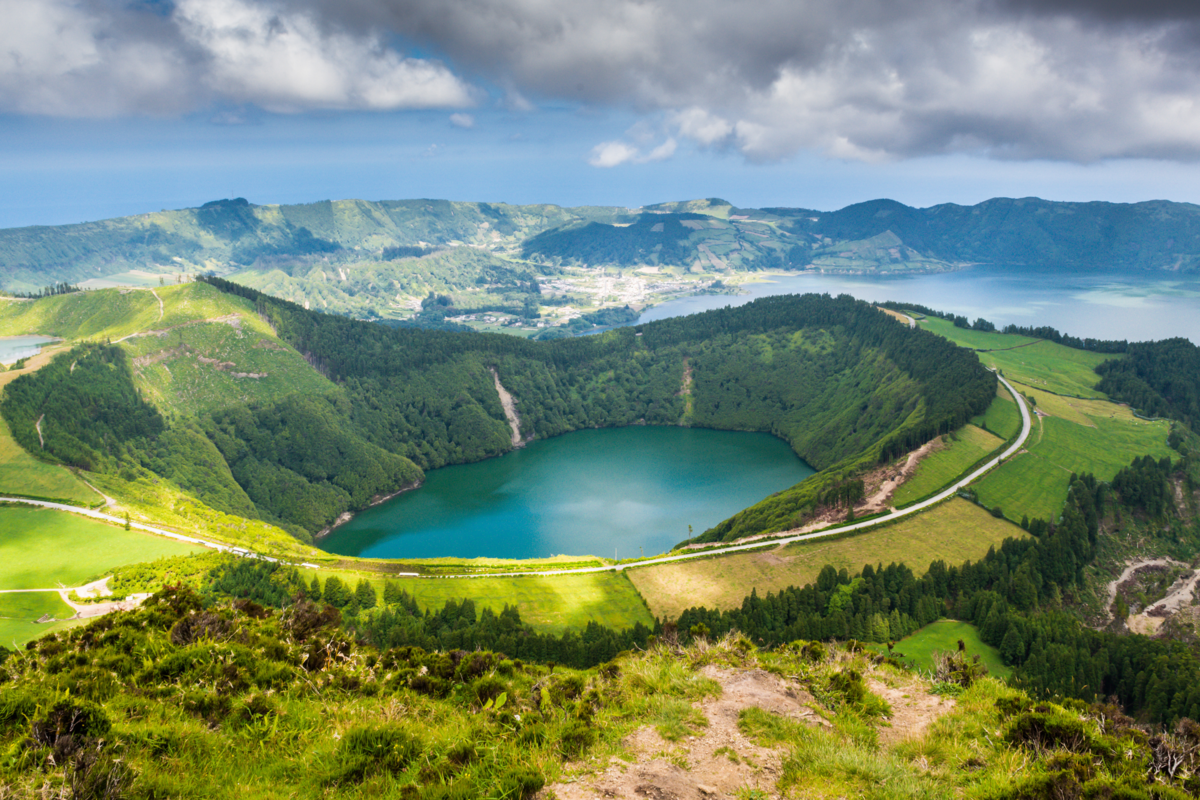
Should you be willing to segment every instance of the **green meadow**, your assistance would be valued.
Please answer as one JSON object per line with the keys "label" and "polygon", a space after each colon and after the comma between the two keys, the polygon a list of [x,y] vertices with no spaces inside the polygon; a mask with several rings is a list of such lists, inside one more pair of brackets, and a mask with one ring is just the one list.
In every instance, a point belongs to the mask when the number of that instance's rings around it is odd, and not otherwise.
{"label": "green meadow", "polygon": [[855,573],[865,565],[904,563],[920,576],[932,561],[940,559],[951,565],[982,558],[990,547],[998,546],[1007,538],[1028,536],[1022,529],[965,500],[956,498],[882,528],[843,538],[817,539],[763,550],[627,569],[628,575],[656,617],[674,618],[687,609],[699,605],[712,609],[728,609],[740,605],[753,588],[760,595],[814,582],[826,564]]}
{"label": "green meadow", "polygon": [[1007,440],[1016,435],[1021,430],[1021,417],[1015,402],[1009,392],[1002,384],[998,384],[997,391],[997,400],[990,405],[985,413],[972,419],[970,423]]}
{"label": "green meadow", "polygon": [[[974,464],[1001,446],[1004,440],[974,425],[968,425],[942,437],[942,446],[920,462],[913,476],[899,487],[892,496],[894,504],[901,505],[918,500],[949,484]],[[993,405],[1004,402],[997,398]]]}
{"label": "green meadow", "polygon": [[964,347],[988,350],[977,354],[981,362],[988,366],[1000,369],[1006,377],[1017,382],[1056,393],[1096,398],[1105,397],[1093,388],[1100,379],[1094,371],[1095,366],[1116,356],[1074,349],[1048,341],[997,333],[990,333],[957,328],[949,321],[928,316],[920,325]]}
{"label": "green meadow", "polygon": [[10,506],[2,506],[0,510],[0,589],[38,589],[80,585],[103,576],[116,566],[202,550],[199,547],[122,528],[61,511]]}
{"label": "green meadow", "polygon": [[[1042,340],[1018,335],[979,331],[956,327],[951,321],[935,317],[927,317],[923,319],[918,319],[918,324],[964,347],[972,349],[1002,349],[1023,346]],[[915,318],[921,315],[911,311],[906,313]]]}
{"label": "green meadow", "polygon": [[54,618],[64,620],[74,614],[73,610],[63,602],[57,592],[38,592],[4,593],[0,592],[0,646],[12,648],[66,626],[66,623],[40,623],[35,622],[47,614]]}
{"label": "green meadow", "polygon": [[65,467],[42,462],[29,454],[11,437],[6,421],[0,417],[0,495],[36,498],[83,506],[98,506],[103,499]]}
{"label": "green meadow", "polygon": [[975,485],[979,502],[991,508],[999,506],[1009,518],[1018,519],[1024,515],[1053,521],[1057,518],[1065,501],[1071,474],[1089,472],[1101,480],[1110,480],[1135,457],[1148,454],[1158,458],[1173,454],[1166,444],[1169,423],[1140,421],[1125,407],[1109,403],[1076,401],[1071,411],[1090,426],[1070,418],[1051,416],[1038,418],[1024,450],[993,471]]}
{"label": "green meadow", "polygon": [[[1004,664],[997,649],[985,643],[980,639],[978,630],[970,624],[943,618],[920,629],[909,636],[895,643],[893,654],[902,663],[924,672],[930,671],[933,666],[933,653],[937,651],[957,651],[959,639],[965,644],[967,655],[979,655],[991,676],[1007,679],[1011,674],[1011,669]],[[886,652],[886,648],[882,646],[871,646],[881,652]]]}
{"label": "green meadow", "polygon": [[[499,613],[506,605],[516,605],[524,622],[542,631],[560,633],[567,628],[583,629],[590,621],[621,630],[639,622],[653,627],[654,618],[637,590],[624,573],[602,572],[542,577],[538,576],[461,578],[395,578],[402,589],[414,597],[423,610],[440,610],[447,601],[472,600],[478,610],[486,606]],[[384,580],[375,576],[327,570],[301,570],[308,581],[317,573],[323,582],[332,574],[354,586],[362,576],[374,585],[378,593],[382,594]]]}

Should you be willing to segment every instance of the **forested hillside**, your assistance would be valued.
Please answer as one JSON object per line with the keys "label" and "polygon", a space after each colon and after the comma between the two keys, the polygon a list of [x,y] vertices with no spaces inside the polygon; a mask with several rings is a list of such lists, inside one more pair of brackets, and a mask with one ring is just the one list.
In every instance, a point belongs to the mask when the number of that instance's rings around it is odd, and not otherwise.
{"label": "forested hillside", "polygon": [[[1132,204],[1056,202],[1032,198],[995,198],[970,207],[947,203],[919,210],[891,200],[876,200],[825,213],[800,212],[792,218],[791,229],[817,235],[832,243],[859,241],[890,233],[902,244],[929,257],[950,262],[1080,270],[1157,270],[1194,271],[1200,268],[1200,205],[1155,201]],[[770,209],[781,214],[787,210]]]}
{"label": "forested hillside", "polygon": [[[842,462],[838,478],[860,464],[894,456],[939,433],[954,429],[987,407],[995,393],[995,379],[969,354],[924,331],[911,331],[869,306],[844,295],[836,299],[814,295],[766,298],[744,306],[613,331],[597,336],[538,343],[495,335],[390,329],[316,313],[216,279],[215,284],[250,297],[278,333],[348,394],[351,423],[371,442],[412,459],[424,469],[487,457],[511,447],[491,372],[517,397],[523,437],[546,437],[582,428],[639,424],[692,424],[721,429],[764,431],[779,435],[818,470]],[[738,530],[758,532],[791,522],[797,512],[815,505],[817,487],[827,486],[831,476],[820,476],[800,495],[776,500],[777,513],[739,526]],[[685,413],[684,359],[690,364],[692,412]]]}
{"label": "forested hillside", "polygon": [[1194,430],[1200,427],[1200,348],[1183,338],[1175,338],[1154,342],[1128,344],[1125,357],[1104,362],[1096,370],[1102,377],[1097,389],[1120,401],[1128,403],[1146,415],[1168,417],[1183,421]]}
{"label": "forested hillside", "polygon": [[292,205],[253,205],[239,198],[209,202],[199,208],[159,212],[76,225],[42,226],[0,230],[0,288],[26,290],[61,281],[77,282],[136,269],[165,274],[218,270],[223,274],[258,263],[263,271],[298,268],[306,272],[314,261],[329,264],[360,262],[373,255],[387,261],[389,247],[439,247],[457,244],[510,246],[530,233],[582,219],[613,219],[624,213],[624,209],[591,208],[566,209],[545,205],[527,206],[423,200],[370,202],[353,200]]}
{"label": "forested hillside", "polygon": [[[422,470],[496,456],[512,448],[511,432],[495,384],[497,379],[516,398],[522,439],[543,438],[585,428],[640,424],[685,425],[774,433],[817,469],[837,468],[769,501],[773,513],[740,519],[737,533],[780,529],[811,510],[834,482],[958,426],[985,409],[995,395],[995,378],[970,355],[929,332],[910,330],[863,302],[815,295],[765,298],[752,304],[585,337],[538,342],[502,335],[392,328],[316,312],[216,278],[165,292],[171,309],[189,307],[191,316],[163,332],[130,338],[118,345],[86,345],[60,355],[44,369],[12,380],[0,408],[16,439],[34,455],[131,481],[167,480],[216,509],[272,521],[305,541],[342,515],[422,479]],[[63,309],[127,298],[111,291],[90,294]],[[20,318],[36,315],[37,305],[24,304]]]}

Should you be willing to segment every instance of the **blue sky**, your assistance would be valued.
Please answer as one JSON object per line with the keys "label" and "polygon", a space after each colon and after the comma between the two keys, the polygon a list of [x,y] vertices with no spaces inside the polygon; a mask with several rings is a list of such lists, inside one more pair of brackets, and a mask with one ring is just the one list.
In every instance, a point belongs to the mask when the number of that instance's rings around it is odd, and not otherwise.
{"label": "blue sky", "polygon": [[851,0],[837,4],[766,0],[752,5],[678,0],[445,3],[428,0],[183,0],[145,4],[97,0],[0,0],[0,161],[0,227],[76,222],[242,196],[256,203],[421,197],[573,205],[639,205],[717,195],[741,206],[800,206],[826,210],[882,196],[919,206],[1030,194],[1056,200],[1195,200],[1200,180],[1200,121],[1197,11],[1186,3],[1151,0],[1133,10],[1104,0]]}

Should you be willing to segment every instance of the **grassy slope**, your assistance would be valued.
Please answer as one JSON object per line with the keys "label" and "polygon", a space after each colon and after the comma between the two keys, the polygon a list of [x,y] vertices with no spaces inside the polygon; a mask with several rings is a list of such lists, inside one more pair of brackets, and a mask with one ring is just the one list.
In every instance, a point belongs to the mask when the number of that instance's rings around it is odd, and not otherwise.
{"label": "grassy slope", "polygon": [[675,617],[687,608],[697,606],[725,609],[738,606],[753,588],[761,594],[813,582],[826,564],[856,572],[866,564],[902,562],[921,575],[933,560],[942,559],[949,565],[977,559],[1006,538],[1025,535],[1016,525],[995,518],[977,506],[961,499],[953,499],[917,516],[877,531],[833,541],[816,540],[787,547],[628,570],[629,577],[656,616]]}
{"label": "grassy slope", "polygon": [[[1166,445],[1167,424],[1138,421],[1127,408],[1105,401],[1104,396],[1093,388],[1099,379],[1093,367],[1113,356],[1083,351],[1048,342],[1001,334],[963,330],[946,321],[930,317],[919,324],[962,345],[977,348],[1014,348],[977,353],[983,363],[1001,369],[1020,391],[1035,400],[1037,409],[1050,416],[1038,419],[1024,451],[977,483],[978,500],[990,507],[1000,506],[1010,518],[1017,519],[1024,515],[1051,520],[1056,519],[1065,500],[1070,474],[1089,472],[1106,481],[1136,456],[1148,454],[1160,457],[1172,454]],[[1014,424],[1016,416],[994,403],[983,420],[989,429],[1004,435]],[[1065,395],[1081,395],[1089,400]]]}
{"label": "grassy slope", "polygon": [[973,349],[988,348],[990,352],[979,352],[978,356],[985,365],[998,368],[1011,380],[1057,393],[1099,398],[1104,396],[1093,388],[1099,379],[1093,368],[1114,356],[1073,349],[1047,341],[996,333],[988,333],[957,328],[949,321],[931,317],[921,321],[920,325],[961,345]]}
{"label": "grassy slope", "polygon": [[89,479],[102,491],[118,500],[118,504],[107,511],[115,516],[128,512],[133,520],[175,532],[248,548],[288,559],[318,563],[341,559],[302,543],[282,529],[268,523],[236,516],[212,509],[164,481],[153,483],[149,481],[127,482],[116,476],[89,473]]}
{"label": "grassy slope", "polygon": [[[560,633],[567,628],[583,629],[590,621],[621,630],[639,622],[652,627],[655,619],[625,574],[607,572],[600,573],[538,577],[486,577],[466,579],[398,579],[400,587],[414,597],[423,610],[440,610],[448,600],[472,600],[478,610],[486,606],[498,613],[507,605],[516,605],[525,623],[545,632]],[[358,573],[329,570],[301,570],[307,581],[316,573],[323,582],[331,575],[336,575],[353,587],[362,576]],[[367,576],[382,597],[384,579]]]}
{"label": "grassy slope", "polygon": [[67,513],[45,509],[0,507],[0,589],[55,588],[59,585],[76,586],[101,577],[115,566],[197,551],[203,548],[134,531]]}
{"label": "grassy slope", "polygon": [[0,301],[0,335],[40,334],[68,339],[117,339],[138,331],[151,329],[159,323],[159,305],[151,290],[112,290],[93,292],[82,292],[45,298],[35,302]]}
{"label": "grassy slope", "polygon": [[[561,781],[536,797],[609,795],[612,782],[629,779],[619,796],[662,793],[655,776],[671,781],[672,796],[871,798],[879,800],[955,797],[1049,797],[1047,777],[1085,797],[1071,773],[1091,782],[1086,795],[1147,798],[1147,736],[1105,736],[1089,715],[1044,702],[1037,713],[1058,731],[1080,734],[1067,745],[1049,737],[1043,748],[1013,744],[1016,715],[1036,702],[992,679],[977,680],[952,701],[918,676],[836,648],[815,662],[794,651],[759,652],[745,639],[677,648],[661,646],[622,656],[610,667],[582,671],[475,656],[460,673],[448,698],[418,692],[416,676],[424,658],[437,670],[450,660],[398,652],[381,661],[370,649],[349,643],[319,671],[305,673],[294,667],[326,640],[297,643],[277,617],[260,621],[234,616],[235,642],[207,639],[176,646],[169,635],[173,615],[121,617],[109,637],[78,631],[9,662],[7,689],[11,720],[0,726],[0,746],[15,756],[0,763],[0,780],[14,796],[36,796],[43,785],[63,785],[75,761],[47,758],[51,748],[17,744],[30,738],[30,721],[69,693],[61,687],[120,669],[139,675],[136,694],[121,681],[97,696],[99,711],[111,724],[92,774],[128,775],[128,796],[231,798],[305,797],[528,798],[545,782]],[[865,679],[867,693],[852,704],[836,687],[856,678]],[[1153,796],[1175,799],[1188,795],[1159,785]],[[67,672],[62,662],[107,666]],[[779,769],[763,770],[764,760],[777,758]]]}
{"label": "grassy slope", "polygon": [[69,470],[64,467],[41,462],[23,450],[11,436],[5,421],[0,417],[0,495],[29,497],[85,506],[95,506],[101,503],[102,499]]}
{"label": "grassy slope", "polygon": [[303,357],[279,341],[246,300],[222,294],[204,283],[179,287],[174,292],[163,292],[165,312],[162,324],[168,333],[162,336],[137,336],[124,342],[133,362],[135,379],[147,398],[165,411],[197,415],[236,405],[266,402],[293,393],[315,394],[336,391],[335,387],[307,364]]}
{"label": "grassy slope", "polygon": [[[289,393],[337,391],[334,386],[307,365],[299,354],[283,346],[247,300],[222,293],[207,284],[187,283],[156,288],[152,291],[105,290],[62,295],[29,303],[0,301],[0,334],[40,332],[69,339],[122,339],[133,361],[136,381],[144,396],[166,411],[192,413],[226,407],[237,403],[269,400]],[[301,543],[272,525],[216,512],[164,483],[130,483],[113,476],[88,474],[88,481],[119,501],[112,514],[130,513],[133,519],[171,529],[311,561],[321,559],[322,553]],[[0,437],[0,459],[10,455],[12,460],[0,461],[0,479],[30,457],[17,449],[4,450]],[[61,499],[92,504],[98,499],[85,487],[73,498],[68,494],[79,489],[68,483]],[[31,370],[48,361],[51,353],[45,351],[29,363]],[[49,475],[60,468],[39,464],[36,474]],[[268,373],[262,378],[236,378],[233,373]],[[227,363],[224,370],[198,359],[209,358]],[[22,494],[50,495],[25,489]]]}
{"label": "grassy slope", "polygon": [[1109,480],[1135,457],[1148,454],[1158,457],[1173,455],[1166,443],[1169,426],[1168,422],[1149,422],[1137,419],[1127,407],[1101,401],[1068,400],[1024,387],[1017,387],[1035,396],[1039,407],[1062,415],[1038,418],[1024,451],[1003,464],[976,485],[979,502],[990,507],[1000,506],[1010,518],[1018,519],[1023,515],[1051,520],[1057,519],[1066,495],[1071,473],[1092,472],[1099,480]]}
{"label": "grassy slope", "polygon": [[[45,463],[25,451],[12,437],[5,420],[0,417],[0,495],[29,497],[85,506],[96,506],[103,500],[73,473],[64,467]],[[34,371],[50,361],[54,354],[62,350],[63,345],[46,347],[43,351],[28,359],[24,368],[0,373],[0,391],[11,381],[23,374]]]}
{"label": "grassy slope", "polygon": [[[917,500],[948,484],[983,457],[1003,444],[1003,440],[992,434],[973,425],[967,425],[944,438],[944,446],[921,461],[914,475],[897,489],[893,499],[897,505]],[[1004,402],[998,398],[992,405]]]}
{"label": "grassy slope", "polygon": [[[907,637],[895,643],[894,656],[903,663],[926,673],[933,668],[932,655],[934,651],[957,651],[957,641],[962,640],[969,655],[978,655],[992,676],[1007,679],[1011,674],[1011,668],[1005,665],[997,649],[986,644],[980,639],[978,630],[970,624],[953,620],[943,619],[929,624]],[[886,653],[886,647],[875,648]]]}
{"label": "grassy slope", "polygon": [[1021,430],[1021,422],[1020,413],[1012,397],[1002,384],[998,384],[997,389],[998,400],[993,402],[984,414],[972,419],[971,423],[999,436],[1006,440],[1016,435]]}

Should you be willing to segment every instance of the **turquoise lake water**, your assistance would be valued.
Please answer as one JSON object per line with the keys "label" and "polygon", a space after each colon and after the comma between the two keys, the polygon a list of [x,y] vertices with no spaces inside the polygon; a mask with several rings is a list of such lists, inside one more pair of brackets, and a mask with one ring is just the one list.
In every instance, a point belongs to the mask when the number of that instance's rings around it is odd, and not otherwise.
{"label": "turquoise lake water", "polygon": [[318,544],[333,553],[376,558],[417,558],[437,556],[531,558],[560,554],[632,557],[662,553],[689,536],[689,524],[697,534],[778,490],[788,488],[814,472],[783,441],[766,434],[663,427],[635,427],[581,431],[538,442],[498,458],[431,471],[422,487],[363,512]]}
{"label": "turquoise lake water", "polygon": [[7,337],[0,338],[0,362],[7,365],[29,356],[36,355],[43,345],[58,340],[48,337],[32,335],[23,336]]}

